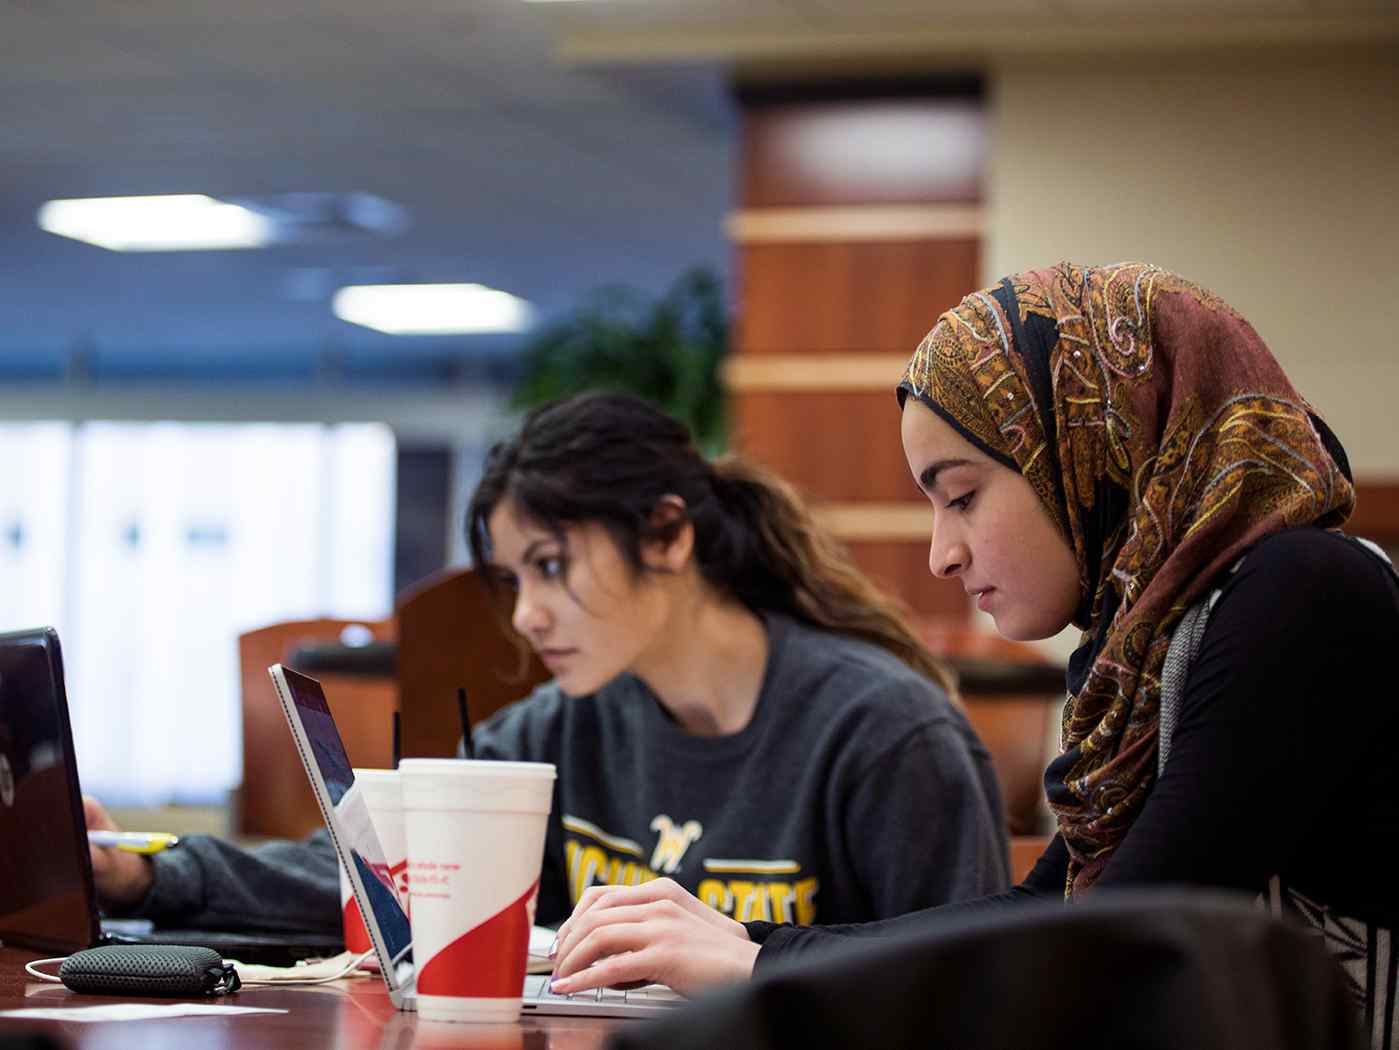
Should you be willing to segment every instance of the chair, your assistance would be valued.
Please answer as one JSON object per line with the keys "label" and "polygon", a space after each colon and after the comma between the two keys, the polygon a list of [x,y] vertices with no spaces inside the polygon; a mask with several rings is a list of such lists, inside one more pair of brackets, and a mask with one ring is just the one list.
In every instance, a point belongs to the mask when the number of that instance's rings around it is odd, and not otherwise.
{"label": "chair", "polygon": [[1220,1050],[1261,1046],[1275,1050],[1361,1050],[1360,1010],[1320,939],[1295,925],[1268,916],[1242,895],[1155,889],[1096,893],[1068,908],[1060,901],[941,915],[917,929],[877,939],[859,939],[816,956],[759,970],[755,979],[649,1023],[617,1029],[612,1044],[620,1050],[709,1048],[765,1050],[874,1046],[892,1050],[932,1047],[1013,1047],[1019,1050],[1056,1050],[1063,1047]]}
{"label": "chair", "polygon": [[976,629],[961,621],[928,620],[923,624],[923,636],[931,651],[946,660],[958,676],[960,692],[970,721],[990,753],[1006,805],[1013,880],[1021,880],[1047,845],[1052,822],[1043,791],[1043,773],[1051,756],[1058,714],[1064,700],[1064,672],[1031,646]]}
{"label": "chair", "polygon": [[397,601],[399,691],[402,715],[402,754],[406,757],[449,757],[455,755],[462,730],[456,702],[457,689],[467,688],[470,719],[474,725],[507,704],[524,696],[551,676],[531,650],[519,648],[499,606],[480,577],[473,569],[450,569],[436,574],[405,590]]}
{"label": "chair", "polygon": [[1052,840],[1052,835],[1014,835],[1010,836],[1009,854],[1011,879],[1013,884],[1018,884],[1024,881]]}
{"label": "chair", "polygon": [[[295,668],[292,656],[298,648],[307,653],[311,644],[339,642],[347,627],[362,624],[377,642],[392,641],[396,630],[392,621],[373,622],[323,619],[273,624],[238,636],[242,705],[243,775],[235,809],[234,830],[243,836],[300,838],[323,822],[267,670],[275,662]],[[306,670],[321,681],[351,762],[358,767],[388,767],[392,761],[392,715],[397,706],[397,688],[392,676],[333,673],[320,666]]]}

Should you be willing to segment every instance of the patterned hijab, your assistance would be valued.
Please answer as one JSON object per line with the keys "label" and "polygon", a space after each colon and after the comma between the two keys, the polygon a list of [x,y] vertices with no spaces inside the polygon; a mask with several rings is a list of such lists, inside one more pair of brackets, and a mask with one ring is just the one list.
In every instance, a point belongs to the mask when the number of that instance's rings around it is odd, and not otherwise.
{"label": "patterned hijab", "polygon": [[942,317],[916,350],[899,385],[900,403],[911,393],[991,458],[1024,475],[1074,550],[1080,574],[1081,604],[1074,623],[1084,629],[1084,643],[1071,659],[1060,754],[1046,771],[1046,791],[1071,857],[1066,896],[1091,887],[1130,828],[1155,781],[1161,670],[1175,624],[1216,578],[1263,536],[1297,525],[1339,526],[1351,513],[1354,496],[1343,449],[1294,388],[1250,324],[1212,293],[1166,270],[1133,262],[1095,269],[1064,264],[1007,278],[998,286],[969,296]]}

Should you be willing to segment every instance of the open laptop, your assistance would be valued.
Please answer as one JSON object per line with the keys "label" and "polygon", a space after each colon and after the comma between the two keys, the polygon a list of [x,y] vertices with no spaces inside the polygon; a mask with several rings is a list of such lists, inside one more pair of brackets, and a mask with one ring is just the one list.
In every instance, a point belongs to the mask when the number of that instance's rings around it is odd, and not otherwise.
{"label": "open laptop", "polygon": [[[337,854],[348,875],[393,1004],[403,1010],[415,1010],[415,977],[409,920],[391,879],[386,858],[362,796],[356,787],[351,766],[319,681],[278,665],[268,668]],[[523,993],[523,1013],[629,1017],[654,1016],[685,1000],[666,987],[654,986],[627,991],[607,989],[567,996],[549,994],[547,975],[526,975]]]}
{"label": "open laptop", "polygon": [[0,634],[0,941],[65,954],[100,944],[152,943],[208,946],[227,958],[287,965],[300,958],[338,954],[343,948],[342,937],[323,933],[169,929],[155,927],[145,920],[104,920],[98,911],[66,697],[59,639],[52,627]]}

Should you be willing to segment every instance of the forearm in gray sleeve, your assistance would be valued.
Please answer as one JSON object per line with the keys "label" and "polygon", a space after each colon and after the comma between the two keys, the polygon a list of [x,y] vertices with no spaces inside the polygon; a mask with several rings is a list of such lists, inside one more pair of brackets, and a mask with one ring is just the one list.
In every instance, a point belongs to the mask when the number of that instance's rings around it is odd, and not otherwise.
{"label": "forearm in gray sleeve", "polygon": [[218,928],[292,929],[337,932],[341,926],[337,859],[325,829],[319,829],[303,841],[274,841],[252,848],[240,847],[220,838],[199,835],[184,837],[178,847],[153,857],[155,881],[149,893],[129,914],[150,918],[161,924]]}

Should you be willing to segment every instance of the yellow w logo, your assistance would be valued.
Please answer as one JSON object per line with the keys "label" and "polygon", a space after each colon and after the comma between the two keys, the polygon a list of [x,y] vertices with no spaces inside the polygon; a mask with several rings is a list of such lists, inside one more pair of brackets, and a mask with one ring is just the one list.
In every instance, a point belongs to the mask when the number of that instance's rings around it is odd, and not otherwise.
{"label": "yellow w logo", "polygon": [[703,834],[702,826],[698,821],[690,820],[679,826],[667,815],[662,814],[655,817],[650,825],[651,830],[659,832],[659,838],[649,865],[653,871],[670,874],[675,872],[690,844],[698,840]]}

